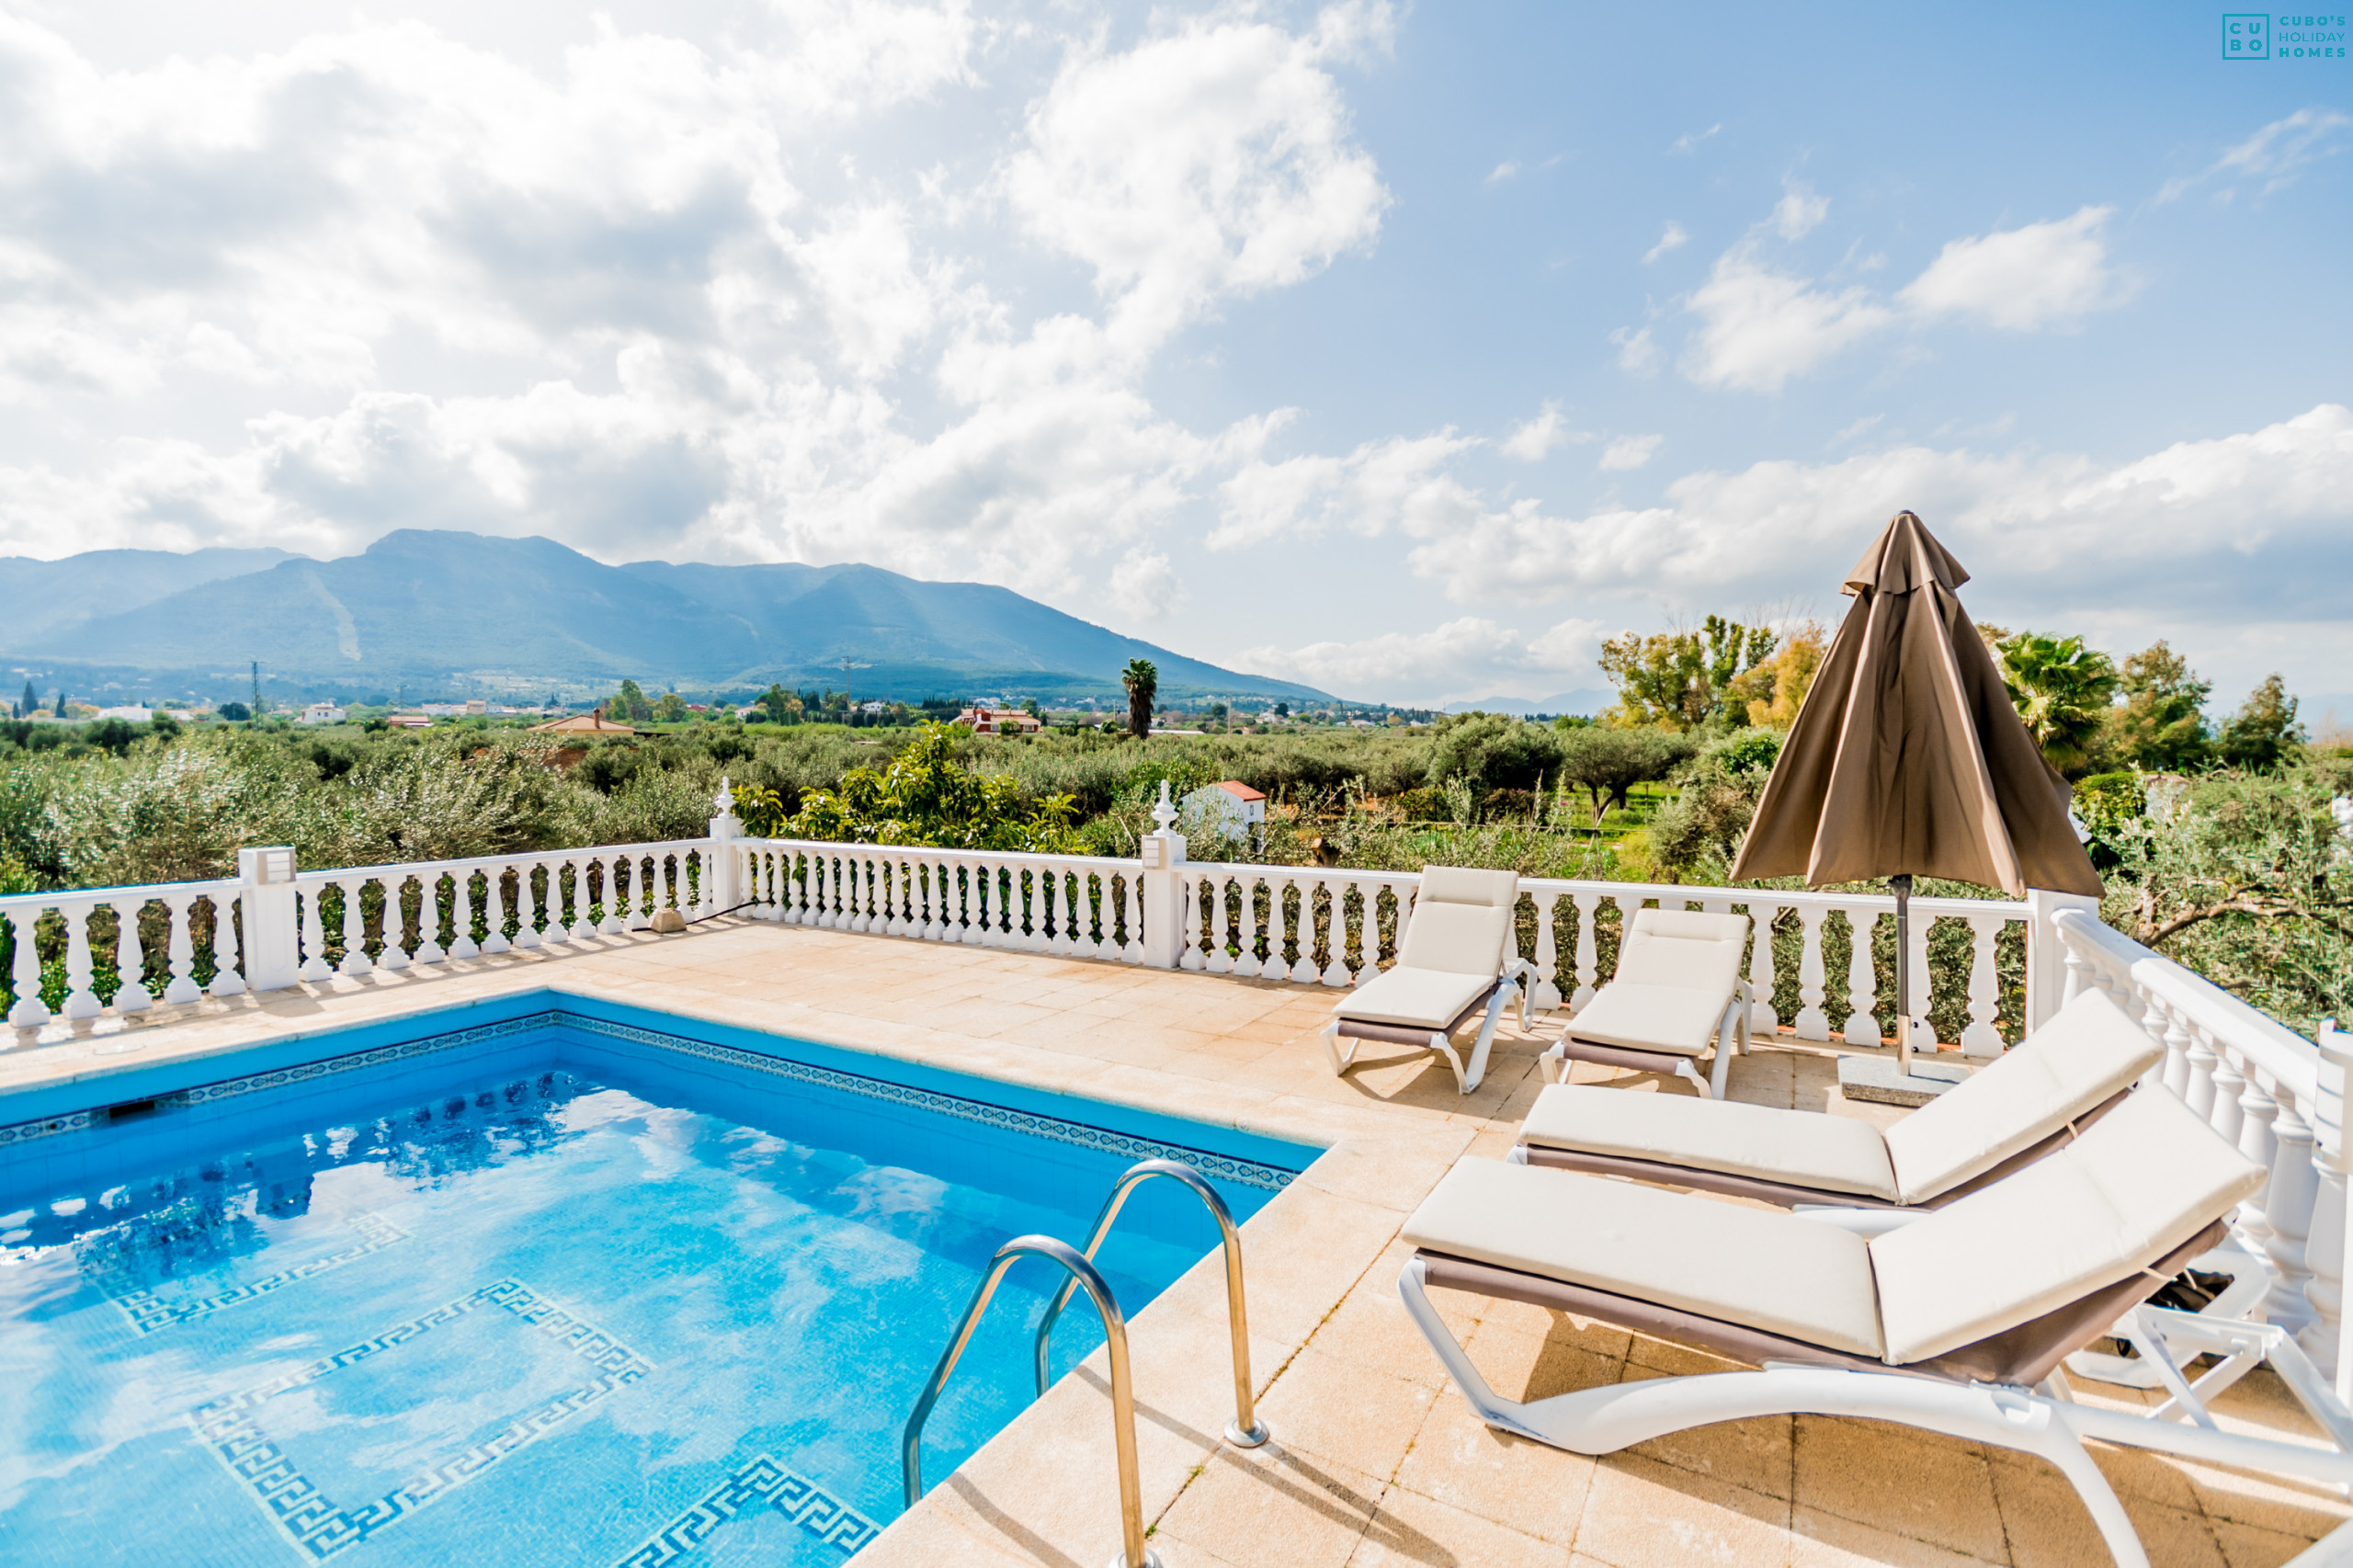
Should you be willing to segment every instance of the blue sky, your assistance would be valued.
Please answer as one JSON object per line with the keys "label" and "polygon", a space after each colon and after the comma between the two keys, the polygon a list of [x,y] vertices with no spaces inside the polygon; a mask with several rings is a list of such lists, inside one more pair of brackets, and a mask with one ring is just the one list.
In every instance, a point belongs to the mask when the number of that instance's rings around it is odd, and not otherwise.
{"label": "blue sky", "polygon": [[983,577],[1189,653],[1382,699],[1432,701],[1593,688],[1599,638],[1725,613],[1836,615],[1836,583],[1889,513],[1916,507],[1976,575],[1963,597],[1981,619],[2087,634],[2120,654],[2167,636],[2233,702],[2268,670],[2352,720],[2353,335],[2353,58],[2225,62],[2220,9],[1688,6],[971,6],[960,4],[342,5],[17,1],[0,18],[0,552],[261,543],[340,555],[398,526],[551,535],[604,559],[869,561],[930,577]]}

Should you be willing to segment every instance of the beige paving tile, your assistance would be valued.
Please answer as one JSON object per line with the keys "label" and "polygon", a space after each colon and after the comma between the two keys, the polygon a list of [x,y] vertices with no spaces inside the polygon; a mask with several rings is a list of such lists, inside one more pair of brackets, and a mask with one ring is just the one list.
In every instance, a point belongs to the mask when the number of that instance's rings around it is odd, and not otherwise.
{"label": "beige paving tile", "polygon": [[[2081,1497],[2057,1470],[2040,1462],[2034,1468],[2004,1466],[1995,1471],[1995,1483],[2011,1559],[2019,1568],[2066,1568],[2102,1562],[2108,1555],[2100,1536]],[[2162,1568],[2222,1568],[2226,1562],[2208,1519],[2200,1514],[2166,1507],[2129,1494],[2119,1498],[2153,1563]]]}
{"label": "beige paving tile", "polygon": [[1325,1352],[1310,1344],[1286,1367],[1260,1404],[1265,1418],[1290,1451],[1324,1458],[1348,1469],[1385,1480],[1394,1473],[1427,1416],[1437,1390],[1425,1382],[1396,1377]]}
{"label": "beige paving tile", "polygon": [[1815,1509],[1800,1506],[1793,1510],[1791,1560],[1793,1568],[1972,1568],[1988,1560],[1961,1554]]}
{"label": "beige paving tile", "polygon": [[1384,1494],[1381,1504],[1348,1561],[1350,1568],[1403,1568],[1406,1565],[1427,1565],[1430,1568],[1566,1568],[1570,1551],[1565,1544],[1529,1536],[1474,1512],[1469,1512],[1394,1485]]}
{"label": "beige paving tile", "polygon": [[1586,1507],[1597,1460],[1496,1431],[1482,1423],[1458,1392],[1440,1392],[1396,1476],[1392,1490],[1407,1489],[1477,1517],[1507,1525],[1516,1531],[1565,1546],[1573,1541]]}
{"label": "beige paving tile", "polygon": [[1619,1568],[1785,1568],[1791,1557],[1790,1504],[1637,1456],[1619,1454],[1598,1460],[1574,1544],[1576,1553]]}
{"label": "beige paving tile", "polygon": [[1802,1416],[1795,1421],[1795,1503],[1968,1554],[1997,1561],[2004,1551],[2003,1517],[1995,1498],[1993,1469],[1981,1448],[1882,1423],[1835,1417]]}
{"label": "beige paving tile", "polygon": [[2305,1551],[2311,1543],[2304,1539],[2226,1520],[2208,1519],[2228,1568],[2279,1568]]}
{"label": "beige paving tile", "polygon": [[1252,1568],[1338,1568],[1347,1562],[1377,1511],[1386,1488],[1381,1481],[1315,1456],[1292,1451],[1278,1438],[1262,1449],[1246,1452],[1221,1449],[1159,1519],[1154,1537],[1201,1548],[1223,1560]]}

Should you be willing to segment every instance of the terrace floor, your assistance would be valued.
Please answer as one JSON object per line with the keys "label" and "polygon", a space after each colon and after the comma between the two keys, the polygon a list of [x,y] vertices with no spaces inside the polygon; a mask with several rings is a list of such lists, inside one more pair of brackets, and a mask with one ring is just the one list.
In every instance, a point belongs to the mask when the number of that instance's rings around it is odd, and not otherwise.
{"label": "terrace floor", "polygon": [[[1464,1099],[1440,1062],[1401,1056],[1336,1078],[1317,1034],[1333,994],[1313,987],[727,921],[688,937],[636,936],[166,1010],[140,1024],[25,1031],[0,1056],[0,1122],[8,1090],[248,1044],[540,986],[752,1027],[1313,1142],[1330,1151],[1245,1227],[1254,1369],[1271,1444],[1238,1451],[1215,1439],[1231,1414],[1222,1276],[1209,1258],[1131,1322],[1145,1512],[1166,1568],[1732,1564],[2097,1564],[2107,1560],[2086,1514],[2057,1472],[2039,1460],[1893,1426],[1837,1418],[1780,1417],[1703,1427],[1596,1460],[1489,1431],[1449,1388],[1395,1294],[1400,1223],[1456,1157],[1504,1155],[1541,1081],[1534,1063],[1551,1028],[1499,1037],[1486,1085]],[[1114,1556],[1120,1530],[1100,1351],[859,1554],[859,1568],[942,1562],[1094,1568]],[[2256,1568],[2285,1562],[2348,1516],[2347,1504],[2302,1483],[2096,1447],[2156,1564]],[[1728,1364],[1559,1312],[1436,1292],[1474,1360],[1504,1395],[1523,1398]],[[1838,1099],[1833,1055],[1795,1046],[1745,1056],[1731,1074],[1734,1097],[1840,1114],[1897,1115]],[[2277,1381],[2260,1371],[2221,1402],[2225,1424],[2317,1438]],[[2078,1397],[2141,1404],[2141,1393],[2078,1381]],[[1629,1075],[1626,1092],[1689,1092]]]}

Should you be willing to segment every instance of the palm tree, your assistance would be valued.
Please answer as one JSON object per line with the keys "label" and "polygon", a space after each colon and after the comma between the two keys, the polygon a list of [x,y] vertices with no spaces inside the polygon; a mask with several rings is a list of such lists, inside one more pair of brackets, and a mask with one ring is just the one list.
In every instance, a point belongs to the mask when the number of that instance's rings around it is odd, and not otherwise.
{"label": "palm tree", "polygon": [[2004,640],[1996,644],[2007,693],[2047,760],[2063,773],[2082,764],[2119,685],[2119,676],[2106,654],[2085,647],[2082,637],[2052,638],[2029,631]]}
{"label": "palm tree", "polygon": [[1131,734],[1140,738],[1148,735],[1151,729],[1157,683],[1157,667],[1148,660],[1138,658],[1130,661],[1122,672],[1121,681],[1129,699],[1129,730]]}

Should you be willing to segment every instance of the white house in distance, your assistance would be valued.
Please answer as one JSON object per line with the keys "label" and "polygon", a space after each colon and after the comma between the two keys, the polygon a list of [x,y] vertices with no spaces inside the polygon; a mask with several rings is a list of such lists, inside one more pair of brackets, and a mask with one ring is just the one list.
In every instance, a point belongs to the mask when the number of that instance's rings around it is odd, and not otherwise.
{"label": "white house in distance", "polygon": [[1182,813],[1188,831],[1198,823],[1202,830],[1231,840],[1254,840],[1263,835],[1267,798],[1263,793],[1238,780],[1225,780],[1199,789],[1183,797]]}
{"label": "white house in distance", "polygon": [[307,705],[300,713],[298,722],[304,724],[337,724],[346,722],[347,710],[330,702],[321,701]]}
{"label": "white house in distance", "polygon": [[1017,709],[976,706],[963,710],[954,721],[956,724],[972,729],[976,733],[1032,733],[1041,730],[1041,721]]}

